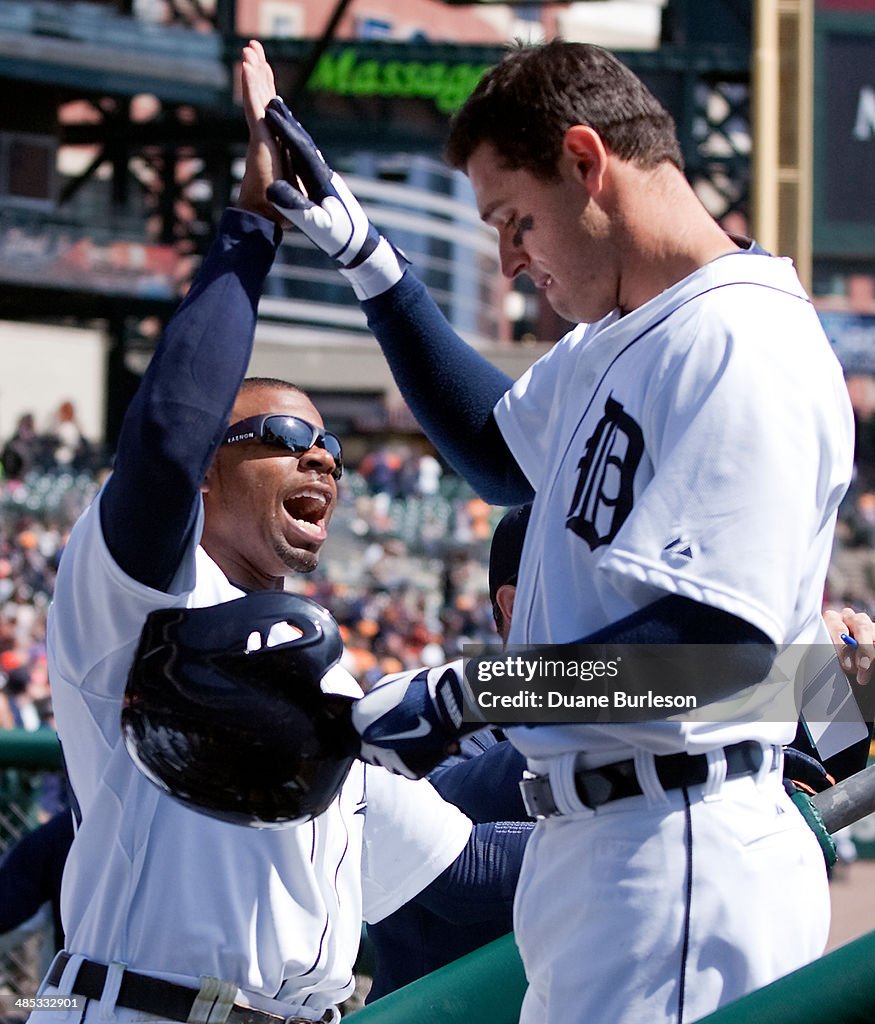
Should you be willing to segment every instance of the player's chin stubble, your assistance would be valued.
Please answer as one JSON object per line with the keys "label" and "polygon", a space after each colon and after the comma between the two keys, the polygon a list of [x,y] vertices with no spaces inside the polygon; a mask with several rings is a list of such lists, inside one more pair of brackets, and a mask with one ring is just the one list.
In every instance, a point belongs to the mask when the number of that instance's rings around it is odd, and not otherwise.
{"label": "player's chin stubble", "polygon": [[275,546],[275,552],[283,564],[292,572],[305,573],[311,572],[317,567],[319,557],[318,552],[312,551],[297,547],[293,547],[283,542],[278,542]]}

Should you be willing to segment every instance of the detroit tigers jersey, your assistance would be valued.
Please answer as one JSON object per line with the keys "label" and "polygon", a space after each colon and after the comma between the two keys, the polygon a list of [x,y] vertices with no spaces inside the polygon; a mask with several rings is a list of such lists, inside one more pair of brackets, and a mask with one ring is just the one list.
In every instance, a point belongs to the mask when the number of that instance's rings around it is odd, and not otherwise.
{"label": "detroit tigers jersey", "polygon": [[[196,984],[202,974],[233,982],[246,991],[319,1011],[349,996],[362,919],[376,921],[395,910],[451,864],[467,841],[472,824],[424,781],[416,784],[355,761],[343,789],[327,811],[312,823],[274,830],[247,829],[202,816],[165,796],[136,769],[125,748],[120,731],[120,706],[128,670],[146,614],[160,607],[209,605],[241,596],[206,553],[193,542],[167,595],[128,578],[112,560],[99,525],[98,499],[77,523],[62,559],[49,624],[48,646],[58,730],[83,818],[67,861],[61,897],[67,949],[105,963],[118,960],[147,973]],[[338,692],[359,693],[352,677],[338,666],[322,684]]]}
{"label": "detroit tigers jersey", "polygon": [[[578,639],[668,594],[678,594],[734,614],[758,627],[777,645],[815,641],[837,507],[850,481],[854,444],[853,419],[840,368],[789,260],[738,252],[720,257],[632,312],[575,328],[524,375],[494,408],[505,441],[537,492],[522,556],[510,643],[560,643]],[[515,728],[512,741],[531,759],[577,749],[592,766],[625,757],[638,745],[657,753],[708,748],[749,738],[780,744],[792,740],[796,723],[771,722],[765,706],[757,723],[668,723]]]}

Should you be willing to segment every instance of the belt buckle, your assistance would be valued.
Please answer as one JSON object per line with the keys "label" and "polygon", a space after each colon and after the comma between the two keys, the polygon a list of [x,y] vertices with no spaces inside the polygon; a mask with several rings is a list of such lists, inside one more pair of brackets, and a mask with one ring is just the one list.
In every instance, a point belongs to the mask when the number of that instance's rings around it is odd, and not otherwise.
{"label": "belt buckle", "polygon": [[561,813],[555,802],[552,792],[549,775],[538,775],[525,771],[519,785],[524,805],[530,816],[539,819],[556,816]]}

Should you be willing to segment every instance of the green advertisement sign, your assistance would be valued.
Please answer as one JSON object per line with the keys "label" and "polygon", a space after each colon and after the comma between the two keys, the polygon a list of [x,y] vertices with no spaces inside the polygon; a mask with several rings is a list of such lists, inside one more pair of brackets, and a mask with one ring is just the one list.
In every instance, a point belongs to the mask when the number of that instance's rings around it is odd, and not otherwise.
{"label": "green advertisement sign", "polygon": [[490,64],[454,63],[443,61],[417,61],[392,58],[381,60],[371,58],[361,59],[355,47],[347,47],[321,57],[307,84],[308,90],[328,92],[343,96],[373,96],[391,98],[422,98],[432,100],[440,113],[451,114],[462,105]]}

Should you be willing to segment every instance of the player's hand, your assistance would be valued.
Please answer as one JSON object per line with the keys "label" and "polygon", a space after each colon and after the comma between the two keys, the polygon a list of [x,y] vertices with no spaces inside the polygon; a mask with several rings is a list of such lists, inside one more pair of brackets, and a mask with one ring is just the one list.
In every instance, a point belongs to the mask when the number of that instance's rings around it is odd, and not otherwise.
{"label": "player's hand", "polygon": [[447,665],[390,675],[381,681],[352,707],[352,724],[361,739],[360,756],[363,760],[409,778],[422,778],[447,756],[459,752],[459,736],[482,727],[483,722],[463,723],[463,708],[468,707],[461,659]]}
{"label": "player's hand", "polygon": [[[823,613],[823,618],[845,673],[855,678],[858,684],[866,685],[871,681],[875,664],[875,623],[868,614],[846,607],[840,611],[828,610]],[[843,635],[851,638],[856,644],[849,644],[843,639]]]}
{"label": "player's hand", "polygon": [[282,152],[265,123],[266,106],[276,93],[274,75],[261,44],[252,39],[242,52],[241,73],[243,107],[249,133],[249,139],[243,176],[236,205],[240,208],[254,212],[286,227],[289,223],[267,199],[267,190],[274,180],[283,173]]}
{"label": "player's hand", "polygon": [[282,216],[299,228],[315,245],[336,262],[341,272],[351,283],[357,297],[362,300],[381,294],[400,280],[407,261],[375,228],[339,174],[330,168],[310,136],[279,97],[274,97],[267,106],[266,122],[285,155],[286,175],[270,184],[267,196]]}

